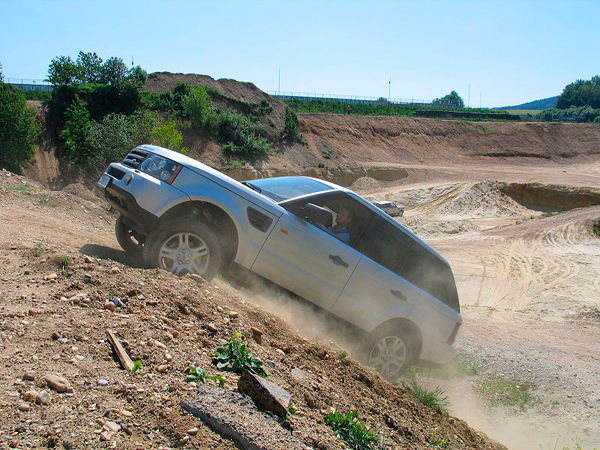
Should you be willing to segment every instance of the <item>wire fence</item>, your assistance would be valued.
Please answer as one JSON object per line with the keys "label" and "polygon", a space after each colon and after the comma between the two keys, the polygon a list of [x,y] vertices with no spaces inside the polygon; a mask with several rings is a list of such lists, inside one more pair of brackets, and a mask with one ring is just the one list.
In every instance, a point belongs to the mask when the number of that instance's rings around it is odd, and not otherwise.
{"label": "wire fence", "polygon": [[48,91],[48,92],[53,90],[53,86],[49,83],[39,79],[10,78],[5,78],[5,82],[14,86],[22,90],[31,91]]}
{"label": "wire fence", "polygon": [[387,103],[403,104],[426,105],[430,104],[432,100],[418,99],[376,97],[372,97],[348,95],[327,94],[295,92],[279,91],[264,91],[272,96],[281,100],[290,100],[294,99],[301,100],[313,100],[317,99],[327,101],[332,101],[350,103],[374,103],[378,104]]}

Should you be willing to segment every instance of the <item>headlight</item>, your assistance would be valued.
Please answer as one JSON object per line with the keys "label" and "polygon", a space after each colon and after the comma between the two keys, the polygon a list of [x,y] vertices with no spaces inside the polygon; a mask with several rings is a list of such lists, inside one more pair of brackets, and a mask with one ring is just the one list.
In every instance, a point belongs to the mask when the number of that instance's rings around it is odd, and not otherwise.
{"label": "headlight", "polygon": [[160,180],[169,184],[173,182],[182,168],[181,165],[158,155],[151,154],[142,163],[139,170]]}

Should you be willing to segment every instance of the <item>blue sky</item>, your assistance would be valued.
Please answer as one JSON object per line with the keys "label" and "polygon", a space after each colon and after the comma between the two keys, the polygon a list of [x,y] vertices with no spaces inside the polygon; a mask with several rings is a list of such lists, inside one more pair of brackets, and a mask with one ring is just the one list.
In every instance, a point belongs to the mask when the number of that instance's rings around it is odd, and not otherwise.
{"label": "blue sky", "polygon": [[217,78],[230,78],[254,83],[263,90],[383,97],[432,100],[456,90],[472,106],[490,107],[517,104],[560,94],[568,83],[600,74],[600,0],[540,1],[535,0],[359,1],[214,1],[188,0],[170,1],[0,0],[0,61],[5,78],[44,79],[52,58],[62,55],[76,57],[79,51],[97,52],[104,60],[116,55],[130,65],[132,59],[149,72],[162,71],[205,74]]}

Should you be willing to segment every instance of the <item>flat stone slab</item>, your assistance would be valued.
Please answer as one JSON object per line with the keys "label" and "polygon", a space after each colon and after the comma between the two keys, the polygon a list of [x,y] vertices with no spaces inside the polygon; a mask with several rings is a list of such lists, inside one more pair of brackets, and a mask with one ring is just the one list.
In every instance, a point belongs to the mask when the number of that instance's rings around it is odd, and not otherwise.
{"label": "flat stone slab", "polygon": [[259,410],[250,397],[244,394],[230,391],[226,389],[207,386],[200,386],[198,390],[198,396],[194,399],[182,401],[180,405],[185,410],[204,421],[208,426],[223,436],[232,440],[243,449],[254,450],[308,450],[312,449],[293,436],[289,430],[283,427],[278,419],[272,415]]}

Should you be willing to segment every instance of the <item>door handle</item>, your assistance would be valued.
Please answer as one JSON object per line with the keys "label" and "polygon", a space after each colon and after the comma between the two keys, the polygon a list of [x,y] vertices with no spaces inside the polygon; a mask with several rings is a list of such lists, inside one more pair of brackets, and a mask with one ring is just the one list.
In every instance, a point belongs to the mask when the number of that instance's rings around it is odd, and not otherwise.
{"label": "door handle", "polygon": [[342,267],[348,268],[349,266],[349,264],[343,260],[340,256],[336,255],[331,255],[330,253],[329,258],[335,263],[333,264],[344,266]]}
{"label": "door handle", "polygon": [[407,298],[401,291],[392,289],[390,292],[396,298],[403,301],[407,301]]}

